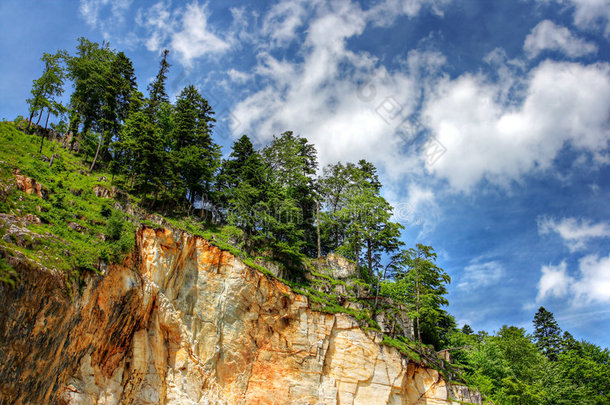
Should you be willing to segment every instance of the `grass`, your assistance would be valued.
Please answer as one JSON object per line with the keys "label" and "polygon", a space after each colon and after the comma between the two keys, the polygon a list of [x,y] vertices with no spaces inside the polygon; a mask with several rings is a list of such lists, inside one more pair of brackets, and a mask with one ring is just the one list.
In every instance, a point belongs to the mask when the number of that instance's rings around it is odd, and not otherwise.
{"label": "grass", "polygon": [[[19,252],[29,259],[63,272],[68,280],[78,279],[83,271],[99,271],[102,262],[118,262],[134,248],[134,226],[122,212],[114,208],[114,201],[97,197],[93,190],[95,186],[110,188],[110,175],[106,173],[88,174],[86,167],[77,156],[62,148],[55,142],[46,141],[41,156],[38,152],[40,136],[24,134],[12,123],[3,121],[0,125],[0,144],[11,146],[0,148],[0,187],[7,191],[0,195],[0,212],[23,218],[29,214],[38,218],[40,223],[29,223],[26,228],[32,232],[31,240],[21,244],[10,241],[0,240],[0,247],[9,252]],[[27,194],[14,188],[14,173],[17,169],[23,175],[34,179],[46,190],[46,198]],[[118,219],[119,233],[107,238],[109,220],[113,216]],[[49,169],[49,162],[42,159],[55,154],[53,164]]]}

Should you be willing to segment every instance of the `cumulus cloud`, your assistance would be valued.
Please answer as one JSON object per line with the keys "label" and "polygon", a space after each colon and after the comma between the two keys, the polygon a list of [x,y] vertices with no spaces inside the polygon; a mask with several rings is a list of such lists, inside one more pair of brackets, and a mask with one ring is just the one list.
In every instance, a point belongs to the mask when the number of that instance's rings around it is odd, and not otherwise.
{"label": "cumulus cloud", "polygon": [[501,280],[505,273],[504,268],[501,263],[494,261],[479,262],[476,260],[465,268],[463,273],[460,278],[460,282],[456,286],[462,290],[472,290],[483,287],[489,286],[495,284]]}
{"label": "cumulus cloud", "polygon": [[561,298],[570,296],[572,304],[576,306],[580,306],[595,303],[610,303],[610,255],[603,257],[596,255],[587,255],[579,260],[578,273],[575,277],[568,275],[567,266],[565,262],[557,266],[543,266],[541,270],[542,275],[538,285],[538,292],[537,301],[540,301],[547,297]]}
{"label": "cumulus cloud", "polygon": [[563,240],[566,246],[573,252],[584,249],[588,241],[595,238],[599,238],[610,237],[610,224],[605,222],[596,223],[586,220],[579,220],[575,218],[565,218],[558,220],[551,218],[542,217],[538,219],[538,230],[539,234],[543,235],[551,233],[557,233]]}
{"label": "cumulus cloud", "polygon": [[535,0],[540,3],[556,3],[571,7],[574,9],[574,24],[583,29],[590,29],[594,27],[597,27],[603,31],[607,37],[610,35],[610,0]]}
{"label": "cumulus cloud", "polygon": [[563,52],[566,56],[574,58],[597,52],[598,49],[596,45],[592,43],[573,35],[568,28],[556,25],[551,20],[544,20],[534,27],[531,32],[526,38],[524,45],[524,49],[529,58],[533,58],[543,51],[548,50]]}
{"label": "cumulus cloud", "polygon": [[176,52],[181,61],[185,66],[190,67],[194,60],[205,55],[216,54],[222,54],[230,49],[229,41],[218,36],[208,25],[208,12],[205,4],[200,5],[196,1],[188,4],[183,8],[171,9],[169,3],[161,1],[144,10],[140,10],[136,22],[147,31],[148,37],[145,42],[148,50],[157,51],[167,47]]}
{"label": "cumulus cloud", "polygon": [[[405,71],[389,71],[378,63],[377,59],[365,52],[352,52],[347,46],[348,39],[358,36],[370,25],[380,21],[381,14],[362,9],[358,3],[347,1],[313,2],[307,12],[313,16],[307,20],[299,53],[304,60],[293,62],[278,58],[263,47],[259,53],[255,74],[263,86],[235,106],[233,113],[259,142],[265,142],[275,134],[291,129],[317,145],[321,165],[337,161],[352,161],[366,158],[382,168],[389,177],[417,169],[419,156],[406,157],[402,152],[408,132],[413,128],[401,125],[416,109],[422,84],[406,71],[410,66],[427,72],[436,70],[444,61],[443,56],[429,51],[411,55]],[[283,43],[291,40],[302,23],[303,5],[286,6],[282,2],[281,11],[273,10],[273,17],[265,20],[267,32],[278,32],[270,39]],[[419,11],[421,4],[445,2],[411,1],[397,8],[393,16],[413,13],[415,9],[407,7],[408,3],[416,4]]]}
{"label": "cumulus cloud", "polygon": [[548,296],[560,298],[567,295],[570,284],[573,283],[573,279],[567,275],[567,265],[565,261],[556,266],[548,265],[542,266],[541,271],[542,275],[538,284],[538,289],[537,302]]}
{"label": "cumulus cloud", "polygon": [[465,74],[455,79],[446,78],[439,83],[434,92],[428,99],[422,113],[426,124],[447,150],[445,156],[428,169],[432,173],[447,180],[455,190],[469,191],[482,180],[504,185],[519,180],[522,175],[534,170],[548,169],[563,146],[570,143],[575,149],[588,152],[602,161],[610,139],[608,124],[610,116],[610,66],[606,64],[583,65],[576,63],[545,61],[530,72],[529,77],[519,84],[523,87],[523,100],[518,104],[515,99],[503,99],[503,81],[491,82],[482,74]]}
{"label": "cumulus cloud", "polygon": [[292,0],[283,0],[273,5],[273,6],[264,16],[261,34],[266,36],[270,39],[272,44],[276,46],[282,46],[287,44],[296,38],[298,29],[304,25],[306,16],[307,16],[309,7],[315,6],[315,2],[303,0],[296,1]]}
{"label": "cumulus cloud", "polygon": [[579,263],[580,276],[573,286],[576,302],[587,304],[595,302],[604,303],[610,303],[610,255],[606,257],[599,257],[595,255],[588,255],[581,259]]}
{"label": "cumulus cloud", "polygon": [[229,43],[214,34],[209,28],[207,23],[208,17],[205,5],[199,5],[195,2],[187,5],[181,17],[180,29],[172,34],[171,45],[174,50],[180,54],[185,64],[190,65],[193,59],[200,57],[206,54],[226,52],[229,48]]}

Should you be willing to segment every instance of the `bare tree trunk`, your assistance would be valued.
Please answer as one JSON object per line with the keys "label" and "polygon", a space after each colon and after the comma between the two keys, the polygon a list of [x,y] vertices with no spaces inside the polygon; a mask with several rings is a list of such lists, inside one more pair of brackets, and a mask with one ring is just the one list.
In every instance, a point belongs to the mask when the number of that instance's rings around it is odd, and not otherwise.
{"label": "bare tree trunk", "polygon": [[26,128],[26,132],[30,132],[29,131],[33,117],[34,117],[34,111],[32,111],[29,118],[27,127]]}
{"label": "bare tree trunk", "polygon": [[95,155],[92,163],[89,170],[89,173],[91,173],[96,163],[101,146],[103,138],[103,130],[102,133],[100,135],[100,140],[99,140]]}
{"label": "bare tree trunk", "polygon": [[380,289],[380,283],[381,279],[385,279],[385,275],[387,271],[387,270],[392,264],[392,260],[383,270],[383,272],[380,271],[378,274],[377,281],[375,299],[374,307],[373,312],[375,315],[377,308]]}
{"label": "bare tree trunk", "polygon": [[42,117],[44,110],[44,106],[41,110],[41,111],[36,124],[35,124],[37,127]]}
{"label": "bare tree trunk", "polygon": [[41,142],[39,152],[39,154],[42,154],[43,145],[47,127],[50,114],[50,109],[48,109],[48,112],[45,124],[45,126],[44,130],[41,134]]}
{"label": "bare tree trunk", "polygon": [[373,274],[372,261],[372,250],[371,241],[369,238],[367,241],[367,258],[369,273],[372,274]]}
{"label": "bare tree trunk", "polygon": [[50,162],[48,167],[51,168],[52,165],[54,161],[54,159],[56,155],[56,154],[53,153],[51,157]]}
{"label": "bare tree trunk", "polygon": [[415,268],[416,270],[416,312],[417,314],[416,319],[417,327],[418,343],[418,347],[421,354],[421,345],[422,345],[420,325],[420,296],[419,273],[419,258],[418,256]]}
{"label": "bare tree trunk", "polygon": [[317,257],[320,258],[322,257],[321,249],[321,245],[320,224],[319,207],[319,203],[320,202],[316,201],[316,218],[317,238],[317,253],[318,251]]}

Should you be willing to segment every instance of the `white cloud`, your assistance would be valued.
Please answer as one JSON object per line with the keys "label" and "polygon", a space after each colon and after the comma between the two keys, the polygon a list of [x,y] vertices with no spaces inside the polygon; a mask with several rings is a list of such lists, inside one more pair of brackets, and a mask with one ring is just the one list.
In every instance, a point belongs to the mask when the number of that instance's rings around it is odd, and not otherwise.
{"label": "white cloud", "polygon": [[538,286],[538,292],[537,301],[540,301],[547,297],[563,298],[570,294],[572,305],[577,306],[587,305],[595,303],[610,303],[610,255],[601,258],[596,255],[589,255],[580,259],[578,273],[577,277],[572,277],[567,274],[567,266],[564,261],[558,266],[543,266],[541,270],[542,274]]}
{"label": "white cloud", "polygon": [[575,296],[576,303],[589,304],[594,302],[605,303],[610,303],[610,256],[600,258],[595,255],[587,255],[579,261],[580,277],[573,285]]}
{"label": "white cloud", "polygon": [[314,6],[316,2],[301,0],[297,1],[291,0],[283,0],[273,5],[264,18],[261,33],[269,37],[274,45],[285,45],[289,43],[296,37],[298,29],[304,25],[307,14],[307,7]]}
{"label": "white cloud", "polygon": [[95,28],[100,21],[99,19],[101,10],[109,6],[114,20],[118,20],[122,21],[124,18],[124,14],[130,7],[132,0],[80,0],[79,11],[87,23]]}
{"label": "white cloud", "polygon": [[495,261],[479,262],[475,260],[465,268],[460,278],[460,282],[456,286],[462,290],[474,290],[478,288],[489,286],[498,283],[504,275],[505,273],[504,267],[499,262]]}
{"label": "white cloud", "polygon": [[598,27],[603,30],[606,36],[610,35],[610,0],[536,0],[540,3],[549,3],[553,2],[564,5],[569,6],[574,8],[574,24],[583,29],[590,29],[594,27]]}
{"label": "white cloud", "polygon": [[239,71],[234,69],[230,69],[227,73],[232,81],[238,83],[243,83],[250,79],[251,75],[247,73]]}
{"label": "white cloud", "polygon": [[567,295],[569,286],[573,281],[573,279],[567,275],[567,266],[565,261],[556,266],[549,265],[547,266],[542,266],[541,271],[542,275],[538,285],[538,289],[537,302],[548,296],[560,298]]}
{"label": "white cloud", "polygon": [[610,224],[605,222],[596,223],[586,220],[578,220],[575,218],[564,218],[560,220],[556,220],[551,218],[542,217],[538,219],[538,232],[542,235],[553,232],[557,233],[572,252],[585,248],[588,241],[594,238],[599,238],[610,237]]}
{"label": "white cloud", "polygon": [[[358,3],[343,0],[326,3],[316,2],[308,12],[313,16],[302,29],[306,34],[298,52],[304,60],[295,62],[278,59],[262,48],[255,71],[257,78],[264,86],[235,106],[233,113],[259,142],[267,141],[274,135],[290,129],[316,144],[321,165],[337,161],[353,161],[364,158],[374,163],[392,177],[416,169],[419,156],[406,157],[400,152],[405,143],[396,130],[402,120],[414,112],[423,84],[406,72],[390,71],[377,65],[377,59],[365,52],[353,52],[347,48],[347,40],[361,34],[377,15],[361,9]],[[290,41],[302,19],[301,6],[295,5],[296,9],[284,10],[289,16],[277,21],[288,24],[284,30],[279,26],[277,40]],[[445,59],[436,54],[422,52],[418,59],[418,69],[435,70]],[[401,14],[401,10],[412,11],[407,7],[394,13],[394,17]]]}
{"label": "white cloud", "polygon": [[452,1],[450,0],[385,0],[378,3],[367,11],[367,16],[375,26],[389,26],[394,23],[395,19],[400,16],[405,15],[409,17],[413,17],[420,13],[422,7],[429,7],[433,13],[442,16],[444,7]]}
{"label": "white cloud", "polygon": [[436,137],[447,149],[445,156],[428,169],[440,178],[445,178],[455,190],[469,191],[483,179],[506,186],[512,181],[518,181],[522,175],[533,170],[548,169],[563,146],[569,143],[576,149],[588,152],[599,158],[607,150],[610,137],[608,122],[610,115],[610,66],[606,64],[583,65],[575,63],[545,61],[532,71],[527,79],[519,85],[524,88],[523,100],[520,104],[511,99],[504,99],[503,82],[490,83],[486,76],[466,74],[454,79],[446,78],[440,82],[424,107],[423,114],[425,122]]}
{"label": "white cloud", "polygon": [[145,42],[148,50],[157,51],[167,47],[176,52],[183,65],[190,67],[195,59],[212,54],[222,54],[230,49],[229,41],[221,38],[209,27],[207,9],[205,4],[201,5],[196,1],[188,4],[183,8],[169,9],[171,4],[161,1],[139,13],[136,22],[148,32],[148,38]]}
{"label": "white cloud", "polygon": [[403,224],[404,226],[409,227],[414,226],[422,226],[422,232],[418,235],[418,239],[422,239],[427,234],[434,229],[440,215],[440,209],[436,201],[434,190],[428,187],[412,183],[407,188],[407,198],[396,201],[399,195],[405,193],[404,185],[400,185],[400,189],[396,190],[396,187],[389,186],[384,188],[385,192],[384,195],[391,203],[394,208],[393,215],[393,220]]}
{"label": "white cloud", "polygon": [[596,53],[598,49],[596,45],[578,37],[573,35],[568,28],[556,25],[551,20],[544,20],[537,25],[526,38],[524,45],[524,49],[530,58],[534,58],[541,52],[545,50],[559,51],[572,58],[579,57],[592,53]]}
{"label": "white cloud", "polygon": [[190,65],[192,60],[200,57],[206,54],[219,53],[223,53],[229,49],[229,43],[220,38],[209,29],[207,22],[208,17],[205,4],[200,6],[196,2],[188,5],[182,14],[180,26],[181,30],[173,33],[171,41],[171,45],[174,50],[181,55],[182,60],[185,65]]}

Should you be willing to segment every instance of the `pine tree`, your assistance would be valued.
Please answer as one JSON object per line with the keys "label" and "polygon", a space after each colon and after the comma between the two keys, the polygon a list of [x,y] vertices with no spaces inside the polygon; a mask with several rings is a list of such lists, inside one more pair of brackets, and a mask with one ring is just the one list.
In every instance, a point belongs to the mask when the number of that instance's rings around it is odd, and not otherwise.
{"label": "pine tree", "polygon": [[149,93],[148,104],[146,110],[146,112],[152,121],[156,121],[158,112],[162,104],[170,102],[165,88],[165,84],[167,80],[167,76],[170,66],[171,66],[167,60],[169,54],[169,50],[165,49],[160,63],[160,67],[154,81],[149,84],[148,89]]}
{"label": "pine tree", "polygon": [[541,306],[536,313],[533,321],[534,327],[534,337],[536,345],[549,360],[555,361],[560,350],[561,340],[561,330],[554,318],[553,314]]}
{"label": "pine tree", "polygon": [[207,101],[202,97],[194,86],[190,85],[184,88],[177,98],[174,117],[175,124],[172,135],[172,146],[171,157],[174,170],[177,176],[178,182],[175,186],[177,192],[182,193],[184,198],[188,198],[190,205],[194,204],[196,197],[209,196],[216,171],[220,164],[220,147],[213,142],[211,134],[212,125],[216,121],[213,117],[214,113]]}
{"label": "pine tree", "polygon": [[[269,207],[278,222],[276,240],[282,241],[283,250],[292,255],[292,251],[296,246],[289,247],[290,244],[298,244],[300,252],[312,256],[317,253],[317,245],[315,225],[316,219],[316,205],[317,197],[315,176],[318,165],[317,160],[317,152],[313,144],[308,143],[307,139],[295,135],[290,130],[278,137],[274,136],[273,140],[269,146],[263,149],[262,155],[272,171],[277,194],[274,205]],[[297,239],[297,234],[302,236]]]}

